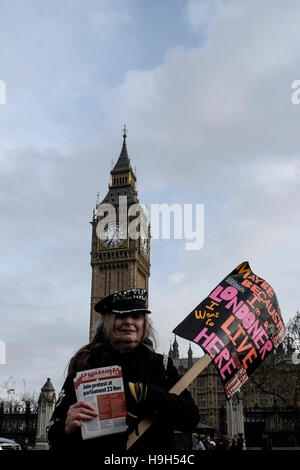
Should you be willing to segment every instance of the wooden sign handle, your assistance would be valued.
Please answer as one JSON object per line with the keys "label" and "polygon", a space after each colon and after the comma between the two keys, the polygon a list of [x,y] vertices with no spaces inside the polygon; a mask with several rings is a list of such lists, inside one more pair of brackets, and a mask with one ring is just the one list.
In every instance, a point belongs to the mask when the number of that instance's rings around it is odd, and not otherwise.
{"label": "wooden sign handle", "polygon": [[[212,361],[211,357],[207,354],[206,354],[198,360],[187,372],[168,392],[176,395],[180,395],[190,384],[208,365]],[[134,431],[128,436],[127,447],[128,450],[139,438],[153,423],[155,419],[149,418],[144,418],[138,425],[138,430],[139,434],[138,437]]]}

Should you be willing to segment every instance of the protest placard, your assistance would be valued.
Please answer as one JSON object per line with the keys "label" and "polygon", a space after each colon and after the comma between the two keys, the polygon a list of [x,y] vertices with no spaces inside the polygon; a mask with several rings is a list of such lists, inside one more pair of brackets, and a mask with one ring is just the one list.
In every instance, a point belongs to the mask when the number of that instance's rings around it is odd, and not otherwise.
{"label": "protest placard", "polygon": [[[275,292],[267,282],[253,273],[248,262],[243,262],[232,271],[173,331],[177,335],[196,343],[206,352],[193,366],[168,392],[179,395],[208,365],[212,360],[216,367],[223,383],[225,392],[228,398],[234,394],[269,354],[276,349],[283,340],[285,335],[285,326],[281,316],[280,309]],[[131,433],[128,439],[127,448],[131,447],[136,441],[152,424],[154,420],[146,417],[138,425],[139,434]]]}
{"label": "protest placard", "polygon": [[172,331],[177,335],[198,344],[211,358],[220,375],[227,397],[231,397],[265,359],[283,341],[285,334],[285,329],[275,292],[267,282],[252,272],[248,262],[243,262],[219,283],[216,288]]}

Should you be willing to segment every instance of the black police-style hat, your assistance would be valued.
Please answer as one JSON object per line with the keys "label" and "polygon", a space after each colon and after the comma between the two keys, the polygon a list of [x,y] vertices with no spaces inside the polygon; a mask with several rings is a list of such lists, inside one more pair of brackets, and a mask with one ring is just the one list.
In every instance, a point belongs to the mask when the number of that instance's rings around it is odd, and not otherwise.
{"label": "black police-style hat", "polygon": [[146,307],[146,300],[148,296],[147,290],[138,288],[130,289],[116,292],[110,295],[105,297],[94,305],[94,310],[102,314],[103,315],[111,313],[115,313],[119,315],[123,315],[128,314],[134,312],[151,313]]}

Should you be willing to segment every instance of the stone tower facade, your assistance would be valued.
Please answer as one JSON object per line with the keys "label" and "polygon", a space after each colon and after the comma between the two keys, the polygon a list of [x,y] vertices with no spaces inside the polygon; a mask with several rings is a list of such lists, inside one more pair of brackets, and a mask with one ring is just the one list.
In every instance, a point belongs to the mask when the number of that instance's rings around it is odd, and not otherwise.
{"label": "stone tower facade", "polygon": [[35,445],[35,449],[40,450],[46,450],[49,448],[47,438],[46,432],[46,428],[49,423],[51,417],[55,407],[56,399],[55,390],[51,382],[50,378],[48,378],[41,390],[38,401],[38,412],[37,429]]}
{"label": "stone tower facade", "polygon": [[234,396],[229,399],[226,404],[227,420],[227,435],[231,438],[238,435],[240,433],[245,435],[244,419],[242,395],[242,392],[237,392]]}
{"label": "stone tower facade", "polygon": [[[123,142],[121,152],[117,161],[110,173],[110,180],[108,192],[102,202],[97,204],[93,214],[92,229],[91,263],[92,271],[90,317],[90,340],[93,336],[100,316],[94,309],[94,305],[104,297],[114,292],[131,288],[139,288],[148,289],[148,284],[150,273],[150,228],[147,222],[143,228],[144,236],[133,239],[130,235],[130,227],[139,220],[139,214],[136,210],[139,203],[138,197],[136,176],[132,168],[128,154],[126,141],[127,135],[126,127],[123,128]],[[108,218],[109,211],[114,211],[116,215],[116,221],[112,224]],[[143,230],[137,226],[136,233]],[[107,218],[107,224],[104,223]]]}

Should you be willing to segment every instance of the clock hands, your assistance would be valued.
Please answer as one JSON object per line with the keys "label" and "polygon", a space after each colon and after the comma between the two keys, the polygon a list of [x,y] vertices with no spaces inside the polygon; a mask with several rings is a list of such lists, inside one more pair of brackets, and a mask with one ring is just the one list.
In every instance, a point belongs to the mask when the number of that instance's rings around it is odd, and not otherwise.
{"label": "clock hands", "polygon": [[[113,224],[106,227],[102,233],[101,240],[103,245],[107,248],[112,249],[117,248],[123,244],[127,238],[127,235],[125,227]],[[149,240],[148,235],[143,232],[140,235],[141,240],[140,241],[140,248],[145,256],[148,256],[149,246]]]}
{"label": "clock hands", "polygon": [[109,226],[109,224],[104,230],[103,234],[102,235],[102,244],[108,248],[116,248],[122,245],[126,239],[126,236],[121,236],[123,235],[122,228],[117,225],[113,225]]}

